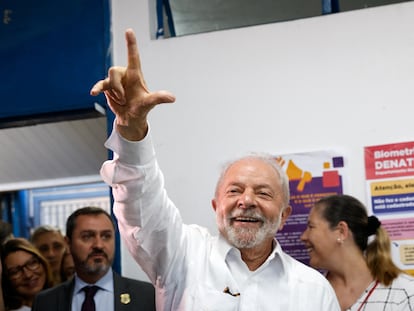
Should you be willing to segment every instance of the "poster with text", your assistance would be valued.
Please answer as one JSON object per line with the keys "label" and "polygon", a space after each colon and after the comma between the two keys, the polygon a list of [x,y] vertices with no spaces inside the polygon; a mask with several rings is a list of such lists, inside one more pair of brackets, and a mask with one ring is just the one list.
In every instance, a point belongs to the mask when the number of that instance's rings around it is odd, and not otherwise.
{"label": "poster with text", "polygon": [[405,143],[400,143],[376,146],[365,147],[365,159],[366,177],[369,196],[369,204],[374,214],[404,212],[410,212],[414,211],[414,142],[407,142]]}
{"label": "poster with text", "polygon": [[385,219],[381,219],[381,224],[387,231],[389,235],[392,242],[391,245],[391,251],[393,260],[397,266],[404,270],[408,273],[414,276],[414,217],[406,217],[408,218]]}
{"label": "poster with text", "polygon": [[414,142],[404,142],[398,143],[365,147],[365,161],[367,193],[368,193],[367,207],[380,219],[383,226],[389,234],[392,241],[391,248],[394,262],[401,268],[412,274],[414,270]]}
{"label": "poster with text", "polygon": [[283,166],[289,178],[290,190],[290,203],[292,207],[292,213],[288,219],[283,229],[278,232],[276,236],[284,251],[303,263],[309,264],[309,257],[308,253],[300,239],[301,235],[306,228],[309,211],[315,202],[322,197],[330,195],[343,193],[343,177],[345,166],[343,156],[333,151],[316,151],[312,152],[283,155],[281,156],[284,162]]}

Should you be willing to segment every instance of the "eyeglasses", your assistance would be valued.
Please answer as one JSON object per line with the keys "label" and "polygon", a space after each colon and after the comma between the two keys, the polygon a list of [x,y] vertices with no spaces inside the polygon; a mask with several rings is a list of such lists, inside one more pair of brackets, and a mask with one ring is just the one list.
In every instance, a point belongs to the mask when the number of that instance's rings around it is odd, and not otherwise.
{"label": "eyeglasses", "polygon": [[34,257],[33,257],[23,265],[14,267],[7,270],[8,277],[12,280],[16,280],[22,277],[23,275],[23,270],[26,269],[33,272],[39,269],[41,264],[38,258]]}

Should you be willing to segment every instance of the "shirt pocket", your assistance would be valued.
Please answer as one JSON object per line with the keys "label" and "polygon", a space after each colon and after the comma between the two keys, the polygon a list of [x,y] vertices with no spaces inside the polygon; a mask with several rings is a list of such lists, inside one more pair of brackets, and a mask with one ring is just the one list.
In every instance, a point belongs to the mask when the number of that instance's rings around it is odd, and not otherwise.
{"label": "shirt pocket", "polygon": [[223,293],[223,289],[213,288],[211,286],[204,284],[198,284],[194,289],[191,295],[193,307],[192,310],[207,311],[237,311],[240,303],[240,296],[233,296],[227,293]]}

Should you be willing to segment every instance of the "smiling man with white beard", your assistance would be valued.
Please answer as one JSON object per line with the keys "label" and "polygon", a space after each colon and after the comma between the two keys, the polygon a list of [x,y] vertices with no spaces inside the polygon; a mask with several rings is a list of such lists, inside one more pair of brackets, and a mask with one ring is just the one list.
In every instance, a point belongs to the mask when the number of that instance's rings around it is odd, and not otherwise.
{"label": "smiling man with white beard", "polygon": [[[242,255],[262,245],[272,245],[267,242],[272,241],[278,230],[282,229],[284,223],[291,212],[291,208],[289,204],[288,179],[274,158],[268,155],[257,155],[250,155],[232,162],[225,167],[217,183],[215,197],[212,202],[216,215],[217,222],[220,233],[233,245],[241,251]],[[282,192],[275,192],[280,188]]]}
{"label": "smiling man with white beard", "polygon": [[103,164],[101,174],[105,182],[111,185],[115,201],[114,208],[121,234],[130,252],[156,287],[157,310],[165,311],[178,310],[233,310],[336,311],[340,309],[332,288],[324,277],[317,271],[295,260],[284,252],[275,238],[277,230],[282,227],[290,213],[288,179],[273,157],[257,155],[250,155],[232,162],[224,171],[218,182],[212,205],[215,211],[220,234],[213,237],[204,227],[183,224],[179,211],[167,195],[164,185],[164,179],[156,159],[147,118],[148,113],[158,104],[175,102],[174,95],[166,91],[150,92],[144,80],[135,35],[132,30],[126,30],[128,52],[128,67],[110,67],[107,79],[96,82],[91,91],[91,95],[105,94],[109,106],[116,116],[112,133],[105,145],[114,152],[114,159]]}

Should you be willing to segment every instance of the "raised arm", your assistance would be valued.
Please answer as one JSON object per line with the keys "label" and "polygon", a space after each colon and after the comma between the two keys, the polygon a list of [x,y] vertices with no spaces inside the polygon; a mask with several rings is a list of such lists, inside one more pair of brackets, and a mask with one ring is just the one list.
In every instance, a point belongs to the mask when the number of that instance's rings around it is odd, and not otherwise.
{"label": "raised arm", "polygon": [[128,53],[128,63],[126,68],[115,66],[109,69],[107,78],[99,81],[94,85],[90,91],[91,95],[95,96],[102,92],[105,94],[109,106],[116,116],[116,127],[121,136],[130,141],[138,141],[144,138],[148,130],[147,117],[149,111],[157,105],[163,103],[173,103],[175,100],[175,96],[169,92],[165,91],[150,92],[147,87],[143,76],[136,38],[132,29],[126,29],[126,38]]}

